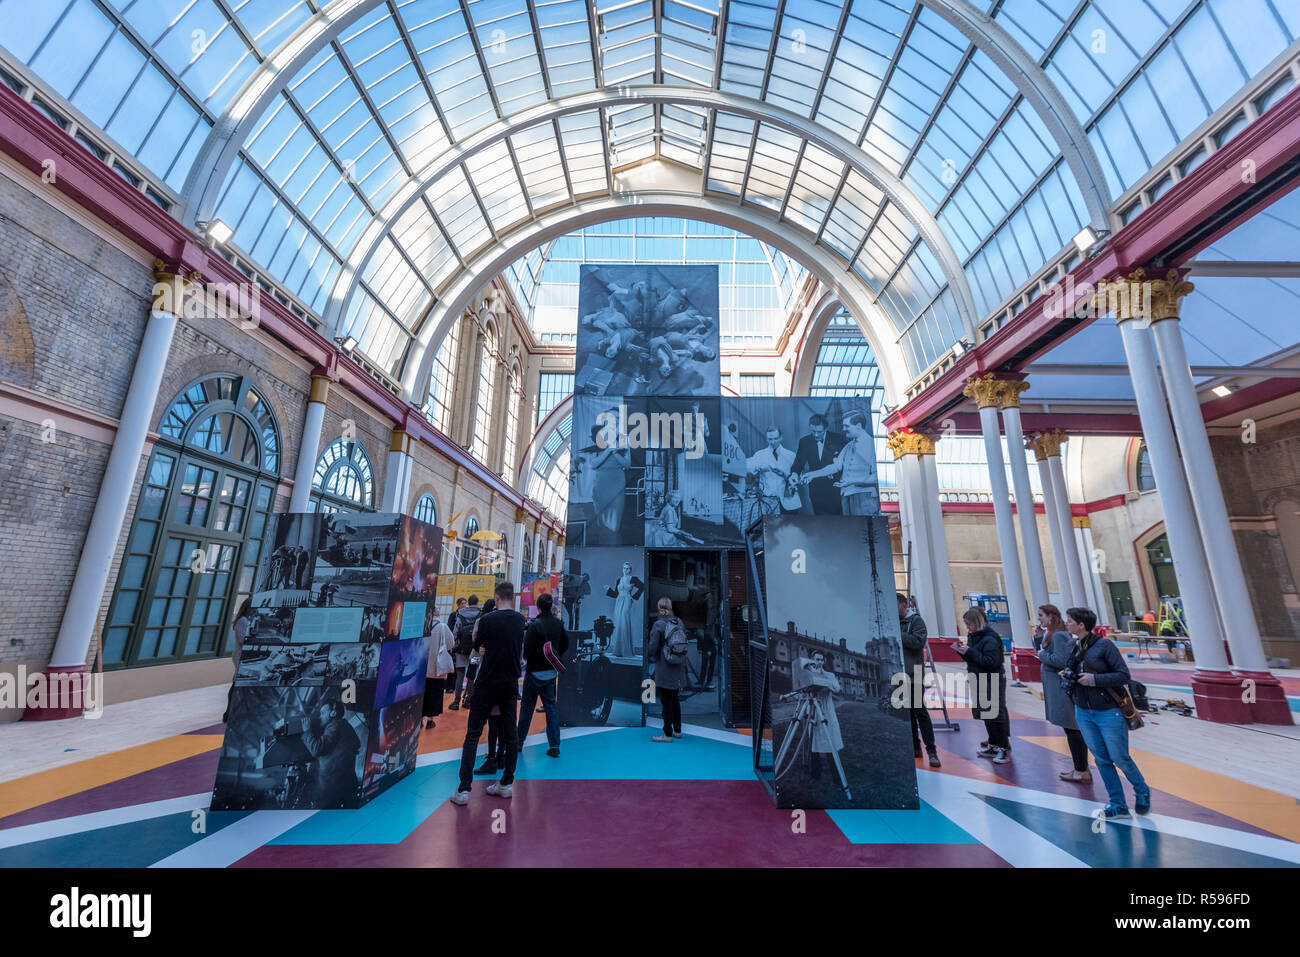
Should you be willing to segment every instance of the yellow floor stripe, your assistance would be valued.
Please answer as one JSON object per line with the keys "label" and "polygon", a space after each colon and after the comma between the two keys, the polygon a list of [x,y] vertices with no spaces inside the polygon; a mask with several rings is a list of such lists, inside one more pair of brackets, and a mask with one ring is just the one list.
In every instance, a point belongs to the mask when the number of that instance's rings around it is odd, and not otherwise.
{"label": "yellow floor stripe", "polygon": [[4,817],[153,769],[191,756],[220,748],[224,736],[205,734],[189,734],[170,737],[9,781],[0,782],[0,817]]}
{"label": "yellow floor stripe", "polygon": [[[1130,749],[1145,779],[1152,787],[1293,841],[1300,842],[1300,807],[1295,798],[1147,752]],[[1024,736],[1023,740],[1043,746],[1062,755],[1070,754],[1064,737]]]}

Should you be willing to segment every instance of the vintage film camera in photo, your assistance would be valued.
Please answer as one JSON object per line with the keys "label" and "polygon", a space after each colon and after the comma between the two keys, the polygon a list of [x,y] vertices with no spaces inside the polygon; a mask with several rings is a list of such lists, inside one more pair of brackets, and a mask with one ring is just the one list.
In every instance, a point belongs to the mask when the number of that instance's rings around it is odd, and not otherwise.
{"label": "vintage film camera in photo", "polygon": [[756,771],[779,807],[917,809],[919,804],[908,711],[891,706],[892,677],[903,669],[888,522],[883,516],[811,516],[788,514],[763,517],[751,527],[747,547],[750,564],[751,628],[751,682]]}
{"label": "vintage film camera in photo", "polygon": [[254,618],[238,664],[212,802],[213,810],[336,808],[358,807],[414,770],[429,643],[442,539],[441,529],[396,513],[304,513],[276,515],[269,524],[252,600]]}

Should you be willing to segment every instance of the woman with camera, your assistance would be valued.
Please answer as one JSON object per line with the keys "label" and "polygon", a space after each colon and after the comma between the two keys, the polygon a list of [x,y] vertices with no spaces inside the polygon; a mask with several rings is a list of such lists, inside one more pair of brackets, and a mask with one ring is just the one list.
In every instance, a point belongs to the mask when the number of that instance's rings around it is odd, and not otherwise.
{"label": "woman with camera", "polygon": [[1043,632],[1043,639],[1038,654],[1042,667],[1042,679],[1045,720],[1064,729],[1073,764],[1073,769],[1059,773],[1060,779],[1074,783],[1091,784],[1092,776],[1088,766],[1088,750],[1075,718],[1074,705],[1061,678],[1061,671],[1067,667],[1076,642],[1068,632],[1057,605],[1046,604],[1039,606],[1037,613],[1038,623]]}
{"label": "woman with camera", "polygon": [[990,627],[983,611],[977,607],[971,607],[962,616],[968,631],[967,640],[953,645],[953,650],[965,660],[971,679],[971,701],[973,716],[984,721],[988,735],[987,744],[976,753],[980,756],[992,758],[994,764],[1010,763],[1010,725],[1006,702],[1006,679],[1003,670],[1004,649],[1001,637]]}
{"label": "woman with camera", "polygon": [[1150,789],[1129,752],[1129,727],[1119,706],[1122,695],[1118,692],[1131,678],[1122,655],[1112,642],[1093,633],[1097,618],[1091,610],[1084,608],[1069,608],[1066,614],[1066,629],[1078,642],[1060,678],[1070,687],[1078,727],[1096,762],[1110,801],[1101,813],[1107,818],[1128,818],[1128,808],[1117,768],[1124,773],[1135,793],[1135,811],[1141,815],[1150,811]]}

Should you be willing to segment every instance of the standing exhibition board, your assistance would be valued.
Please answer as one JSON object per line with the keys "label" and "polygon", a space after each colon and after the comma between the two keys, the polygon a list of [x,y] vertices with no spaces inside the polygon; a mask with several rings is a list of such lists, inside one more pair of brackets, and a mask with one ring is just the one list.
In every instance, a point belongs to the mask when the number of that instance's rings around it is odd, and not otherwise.
{"label": "standing exhibition board", "polygon": [[211,805],[212,810],[358,808],[414,770],[432,626],[438,615],[436,599],[442,530],[411,517],[393,513],[291,513],[272,518],[254,583],[251,624],[238,664]]}

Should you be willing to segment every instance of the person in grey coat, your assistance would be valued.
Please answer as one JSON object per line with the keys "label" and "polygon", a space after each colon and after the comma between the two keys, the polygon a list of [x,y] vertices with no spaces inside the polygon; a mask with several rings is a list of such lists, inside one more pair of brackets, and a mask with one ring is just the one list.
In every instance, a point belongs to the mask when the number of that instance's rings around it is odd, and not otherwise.
{"label": "person in grey coat", "polygon": [[1041,664],[1045,720],[1064,729],[1073,762],[1073,769],[1059,773],[1061,780],[1091,785],[1092,776],[1088,766],[1088,751],[1075,716],[1074,704],[1061,686],[1060,672],[1067,666],[1077,642],[1068,632],[1060,611],[1055,605],[1045,604],[1038,607],[1037,614],[1038,623],[1043,629],[1043,642],[1038,654]]}
{"label": "person in grey coat", "polygon": [[653,738],[654,742],[671,742],[674,737],[682,737],[681,709],[679,695],[681,689],[685,686],[686,672],[685,664],[672,664],[666,658],[664,652],[668,637],[674,627],[682,628],[681,621],[675,616],[671,599],[665,596],[658,600],[658,619],[654,622],[646,647],[646,657],[654,666],[655,693],[662,701],[664,726],[662,734]]}

